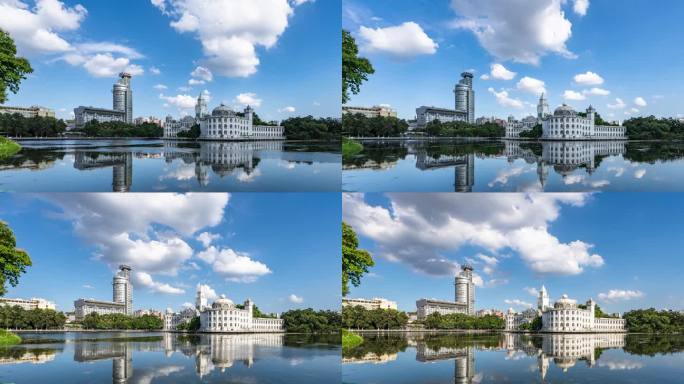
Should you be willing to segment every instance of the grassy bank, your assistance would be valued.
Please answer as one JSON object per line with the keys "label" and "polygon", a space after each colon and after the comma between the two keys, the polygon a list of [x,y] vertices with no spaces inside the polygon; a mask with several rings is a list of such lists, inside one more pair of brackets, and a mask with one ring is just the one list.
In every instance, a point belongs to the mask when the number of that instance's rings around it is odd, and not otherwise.
{"label": "grassy bank", "polygon": [[342,151],[343,157],[347,158],[355,155],[361,152],[364,148],[362,144],[347,138],[344,138],[342,144]]}
{"label": "grassy bank", "polygon": [[0,329],[0,346],[8,346],[18,344],[20,344],[22,340],[20,337],[12,333],[5,330]]}
{"label": "grassy bank", "polygon": [[355,347],[363,343],[363,338],[356,334],[343,329],[342,332],[342,344],[343,350],[350,349]]}
{"label": "grassy bank", "polygon": [[0,158],[12,156],[21,150],[21,146],[17,143],[4,137],[0,137]]}

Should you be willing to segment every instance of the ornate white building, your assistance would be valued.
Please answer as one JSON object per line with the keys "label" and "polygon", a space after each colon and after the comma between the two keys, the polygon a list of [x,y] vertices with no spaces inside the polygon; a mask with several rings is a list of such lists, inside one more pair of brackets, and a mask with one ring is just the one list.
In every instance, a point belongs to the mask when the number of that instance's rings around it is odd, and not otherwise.
{"label": "ornate white building", "polygon": [[533,321],[537,316],[541,316],[542,324],[541,332],[560,333],[613,333],[626,332],[626,321],[618,317],[605,317],[599,318],[595,317],[596,303],[590,298],[583,307],[579,306],[576,300],[571,299],[564,295],[551,306],[547,290],[543,285],[538,295],[537,309],[529,309],[521,313],[515,313],[511,308],[505,317],[506,323],[505,330],[510,331],[519,330],[521,325]]}
{"label": "ornate white building", "polygon": [[201,312],[200,315],[201,331],[206,332],[284,332],[284,320],[276,318],[257,318],[253,317],[254,302],[248,299],[244,302],[244,309],[240,309],[229,299],[223,295],[213,303],[211,307]]}
{"label": "ornate white building", "polygon": [[459,275],[455,277],[455,300],[454,302],[423,298],[416,301],[417,311],[417,316],[418,320],[425,320],[431,313],[439,313],[443,315],[458,313],[467,314],[472,316],[475,315],[475,293],[472,272],[474,268],[470,265],[466,264],[462,266],[462,270]]}
{"label": "ornate white building", "polygon": [[280,126],[275,126],[253,125],[253,110],[249,105],[244,109],[242,113],[235,112],[228,106],[222,104],[212,110],[211,115],[204,116],[200,120],[200,139],[211,140],[259,139],[284,139],[284,127]]}
{"label": "ornate white building", "polygon": [[554,110],[553,114],[542,120],[542,128],[543,130],[542,139],[553,140],[616,140],[627,139],[626,134],[626,128],[623,126],[607,126],[595,125],[595,117],[596,113],[595,109],[591,106],[586,110],[586,117],[580,115],[569,106],[564,104]]}
{"label": "ornate white building", "polygon": [[534,126],[538,124],[538,119],[531,115],[526,117],[521,120],[516,120],[513,116],[509,116],[505,126],[505,138],[520,138],[520,133],[532,130]]}

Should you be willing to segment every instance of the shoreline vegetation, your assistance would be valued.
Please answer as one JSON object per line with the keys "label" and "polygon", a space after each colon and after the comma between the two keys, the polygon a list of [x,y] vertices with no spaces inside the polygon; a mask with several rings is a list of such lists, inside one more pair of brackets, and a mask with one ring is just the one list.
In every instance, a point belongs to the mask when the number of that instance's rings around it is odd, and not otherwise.
{"label": "shoreline vegetation", "polygon": [[343,350],[348,350],[356,347],[363,343],[364,340],[363,337],[353,332],[343,329],[342,330],[342,346]]}
{"label": "shoreline vegetation", "polygon": [[0,329],[0,347],[3,346],[9,346],[18,344],[22,343],[22,338],[19,336],[13,333],[6,330]]}
{"label": "shoreline vegetation", "polygon": [[0,137],[0,158],[10,157],[14,155],[20,151],[22,147],[16,142],[11,140],[4,137]]}
{"label": "shoreline vegetation", "polygon": [[347,138],[343,138],[342,145],[342,154],[344,159],[350,158],[362,152],[364,148],[362,144],[357,141]]}

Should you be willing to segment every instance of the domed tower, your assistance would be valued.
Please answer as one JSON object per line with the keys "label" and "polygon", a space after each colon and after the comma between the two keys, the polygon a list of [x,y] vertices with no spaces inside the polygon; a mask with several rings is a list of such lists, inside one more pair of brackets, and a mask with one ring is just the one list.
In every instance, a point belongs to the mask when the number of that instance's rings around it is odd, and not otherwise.
{"label": "domed tower", "polygon": [[466,313],[470,315],[475,315],[475,296],[473,280],[473,267],[468,264],[464,264],[461,268],[462,270],[455,279],[455,302],[466,304]]}

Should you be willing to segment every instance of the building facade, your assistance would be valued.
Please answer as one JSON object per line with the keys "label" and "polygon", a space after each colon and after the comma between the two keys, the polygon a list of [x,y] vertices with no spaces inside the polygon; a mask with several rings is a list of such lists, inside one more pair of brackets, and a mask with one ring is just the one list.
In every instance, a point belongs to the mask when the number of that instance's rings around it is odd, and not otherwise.
{"label": "building facade", "polygon": [[381,309],[392,309],[397,310],[397,303],[383,298],[375,298],[371,299],[357,298],[342,298],[342,306],[359,306],[363,307],[368,310]]}
{"label": "building facade", "polygon": [[228,106],[222,104],[212,110],[211,115],[204,116],[200,120],[200,139],[209,140],[225,140],[248,139],[284,139],[284,127],[280,126],[266,126],[260,125],[256,127],[253,123],[253,110],[249,105],[240,113],[234,111]]}
{"label": "building facade", "polygon": [[166,117],[164,128],[164,138],[178,138],[178,133],[188,131],[197,123],[196,119],[190,116],[185,116],[179,120],[174,120],[170,115]]}
{"label": "building facade", "polygon": [[397,117],[397,111],[388,106],[384,105],[377,105],[372,107],[354,106],[342,106],[342,114],[361,114],[368,118],[381,117]]}
{"label": "building facade", "polygon": [[550,111],[548,102],[543,92],[542,91],[537,107],[537,124],[541,124],[543,120],[550,116]]}
{"label": "building facade", "polygon": [[13,306],[19,306],[25,310],[40,309],[48,309],[55,310],[56,308],[54,303],[41,298],[22,299],[20,298],[8,298],[0,297],[0,305]]}
{"label": "building facade", "polygon": [[439,313],[443,315],[459,313],[465,314],[473,316],[476,314],[475,307],[475,292],[473,280],[473,267],[468,264],[464,264],[461,271],[455,278],[455,300],[454,302],[431,299],[419,299],[416,303],[418,320],[424,320],[432,313]]}
{"label": "building facade", "polygon": [[82,129],[85,125],[87,123],[91,121],[106,122],[125,122],[125,116],[124,112],[120,111],[94,107],[90,106],[80,106],[74,109],[75,123],[75,129]]}
{"label": "building facade", "polygon": [[113,288],[112,291],[113,301],[105,301],[88,298],[90,299],[79,298],[74,302],[76,320],[81,321],[88,313],[97,313],[101,315],[107,314],[118,313],[128,315],[133,315],[132,304],[133,304],[132,293],[133,287],[130,281],[130,275],[131,267],[126,265],[120,265],[119,270],[113,278],[112,284]]}
{"label": "building facade", "polygon": [[438,120],[443,123],[458,121],[467,121],[467,113],[462,111],[440,108],[429,106],[422,106],[416,109],[416,124],[417,128],[425,128],[427,124],[435,120]]}
{"label": "building facade", "polygon": [[54,118],[55,114],[54,110],[45,107],[37,106],[24,107],[0,105],[0,113],[7,114],[19,114],[26,118],[41,117],[49,117]]}
{"label": "building facade", "polygon": [[595,109],[591,106],[586,110],[586,116],[580,115],[569,106],[564,103],[554,111],[553,115],[549,116],[542,121],[543,139],[552,140],[622,140],[627,139],[625,126],[609,126],[595,125],[595,119],[596,113]]}
{"label": "building facade", "polygon": [[538,121],[536,117],[530,115],[526,117],[521,120],[516,120],[513,116],[509,116],[505,126],[505,138],[520,138],[520,133],[525,132],[532,130],[534,126],[538,124]]}
{"label": "building facade", "polygon": [[522,324],[530,323],[537,317],[541,316],[542,326],[541,331],[552,333],[613,333],[626,332],[626,321],[617,315],[613,317],[595,317],[596,303],[591,299],[587,301],[585,305],[581,306],[577,304],[576,300],[571,299],[565,294],[551,306],[547,289],[543,285],[538,294],[537,309],[529,309],[521,313],[516,313],[510,308],[505,318],[506,322],[505,330],[510,331],[519,330]]}
{"label": "building facade", "polygon": [[75,317],[77,321],[82,321],[85,317],[87,315],[91,313],[96,313],[100,315],[113,314],[125,314],[125,305],[122,303],[118,303],[93,299],[88,299],[80,298],[74,302],[75,310]]}
{"label": "building facade", "polygon": [[164,330],[176,330],[179,325],[188,323],[195,317],[199,316],[199,312],[194,308],[186,308],[179,312],[174,313],[172,309],[168,308],[163,318],[164,322]]}
{"label": "building facade", "polygon": [[464,121],[474,125],[475,121],[475,94],[473,88],[473,74],[469,72],[463,72],[461,75],[461,80],[456,84],[454,89],[455,99],[455,110],[459,112],[464,113],[465,117]]}
{"label": "building facade", "polygon": [[222,295],[221,297],[212,303],[211,307],[204,310],[200,314],[201,331],[206,332],[284,332],[284,320],[276,318],[253,318],[254,302],[248,299],[244,302],[243,309],[238,308],[231,300]]}
{"label": "building facade", "polygon": [[133,98],[131,86],[131,79],[132,77],[129,73],[123,72],[119,74],[120,80],[113,85],[112,93],[113,95],[113,110],[124,112],[124,122],[131,124],[133,123]]}

